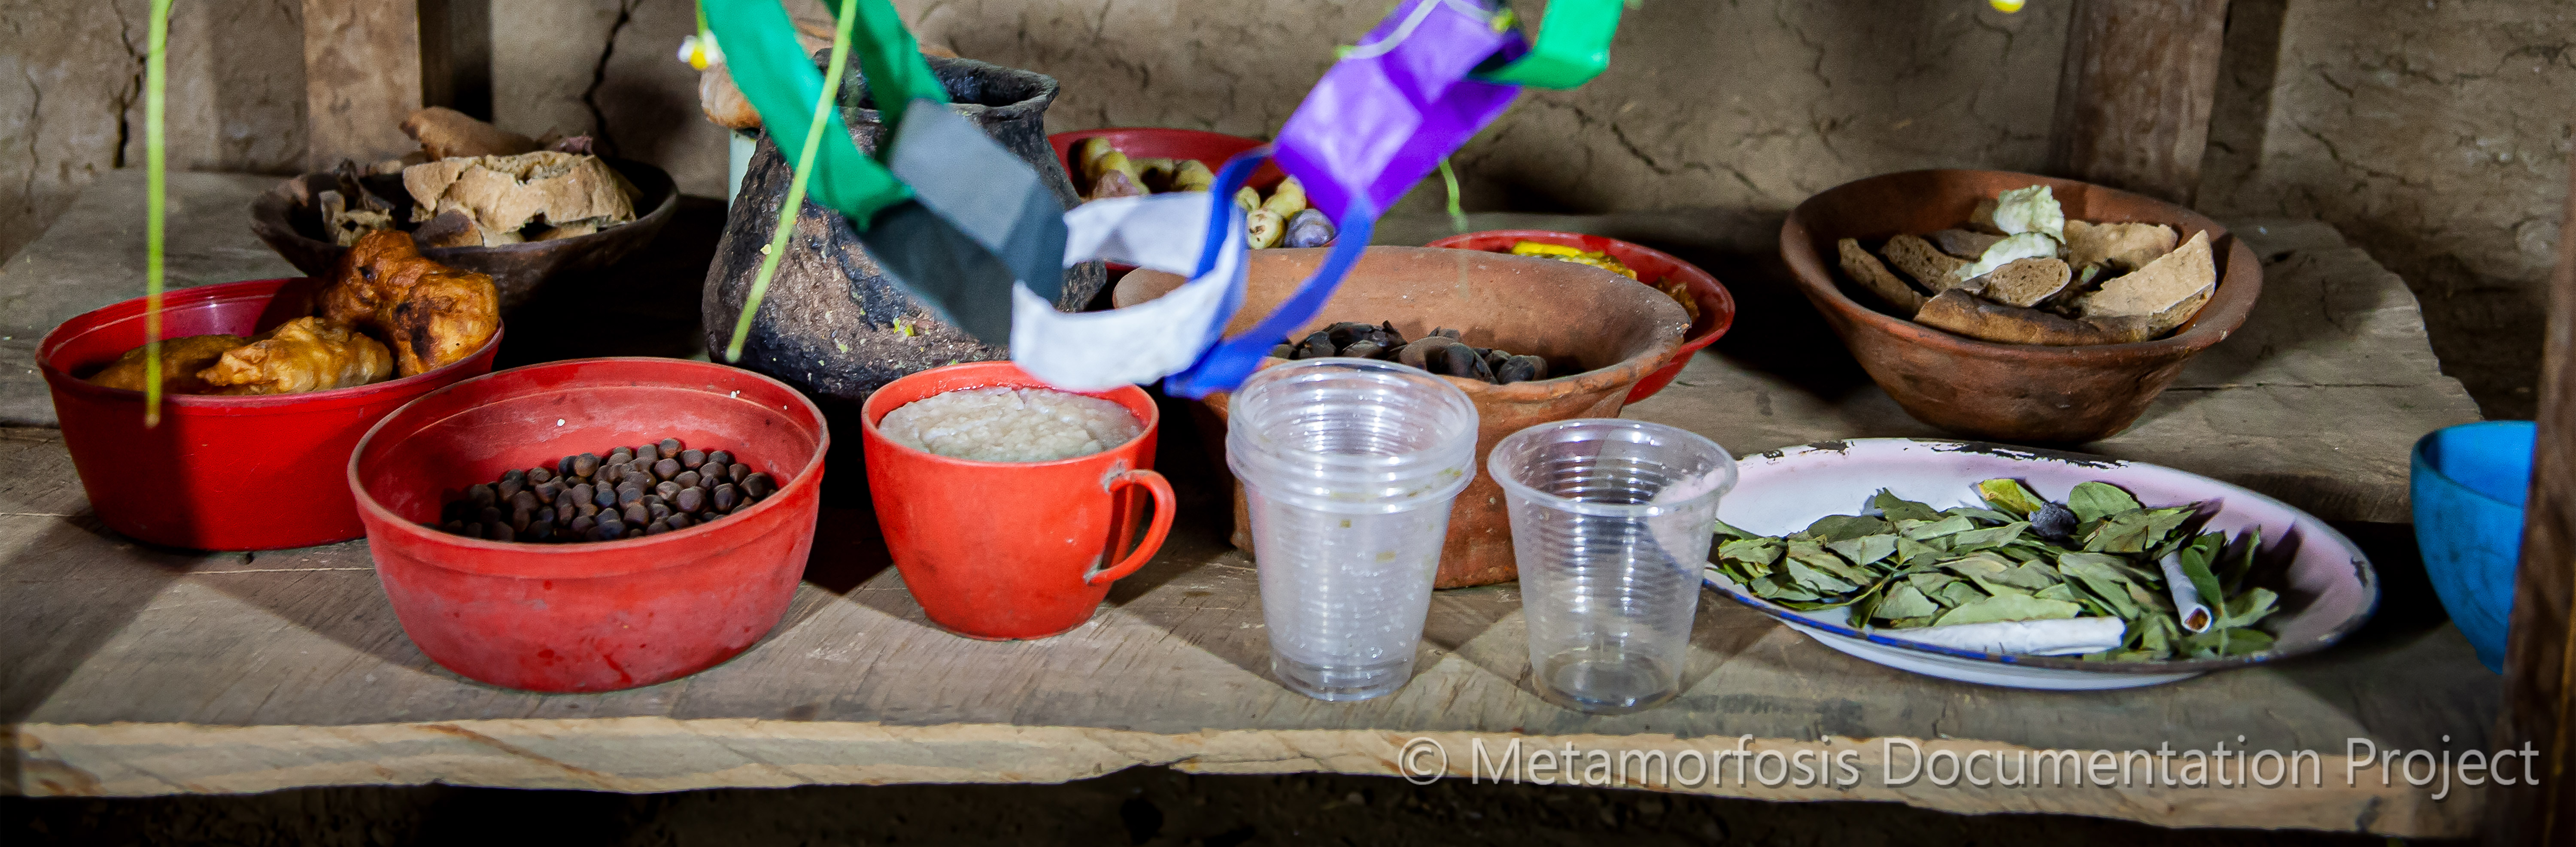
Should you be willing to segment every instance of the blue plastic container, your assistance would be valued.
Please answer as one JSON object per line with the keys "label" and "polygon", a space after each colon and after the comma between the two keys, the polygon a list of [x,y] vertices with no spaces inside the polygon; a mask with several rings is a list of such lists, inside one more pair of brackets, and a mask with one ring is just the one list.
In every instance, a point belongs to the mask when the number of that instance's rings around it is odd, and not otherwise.
{"label": "blue plastic container", "polygon": [[2429,577],[2452,620],[2472,644],[2481,663],[2501,674],[2524,521],[2524,510],[2533,464],[2536,425],[2529,421],[2495,421],[2454,426],[2432,432],[2418,441],[2412,453],[2411,492],[2417,539]]}

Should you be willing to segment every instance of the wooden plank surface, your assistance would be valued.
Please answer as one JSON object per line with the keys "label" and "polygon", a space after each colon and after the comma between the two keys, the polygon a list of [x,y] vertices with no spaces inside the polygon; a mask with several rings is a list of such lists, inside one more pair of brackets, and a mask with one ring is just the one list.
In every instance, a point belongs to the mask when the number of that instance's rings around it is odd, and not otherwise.
{"label": "wooden plank surface", "polygon": [[2049,145],[2049,172],[2191,205],[2198,186],[2224,39],[2228,0],[2075,0],[2068,30]]}
{"label": "wooden plank surface", "polygon": [[[1464,777],[1474,741],[1635,751],[1736,748],[1855,753],[1866,776],[1856,784],[1742,783],[1647,786],[1732,796],[1893,800],[1952,811],[2061,811],[2185,826],[2286,826],[2419,836],[2466,834],[2483,796],[2456,785],[2447,795],[2341,766],[2348,738],[2398,750],[2485,747],[2500,689],[2421,593],[2398,589],[2374,626],[2324,656],[2138,691],[2067,694],[1992,689],[1919,677],[1843,657],[1715,595],[1705,595],[1686,692],[1667,707],[1602,719],[1556,709],[1530,693],[1517,589],[1507,585],[1438,594],[1413,682],[1390,698],[1346,705],[1309,701],[1270,682],[1252,562],[1224,545],[1223,509],[1212,496],[1189,500],[1170,546],[1144,572],[1121,582],[1093,622],[1045,642],[993,643],[956,638],[929,625],[890,568],[864,511],[829,514],[805,582],[780,627],[745,655],[694,677],[646,689],[597,695],[533,695],[469,683],[427,661],[400,632],[359,543],[261,554],[196,555],[132,545],[96,525],[53,432],[0,430],[0,557],[0,733],[0,787],[36,795],[262,791],[301,785],[447,783],[644,790],[834,782],[1067,780],[1146,763],[1204,771],[1394,773],[1408,738],[1439,739]],[[2094,447],[2247,483],[2335,520],[2403,521],[2405,444],[2426,429],[2475,417],[2458,385],[2438,375],[2405,287],[2319,224],[2238,223],[2267,261],[2266,298],[2241,334],[2202,357],[2138,428]],[[1867,383],[1813,313],[1765,271],[1758,238],[1702,256],[1744,303],[1738,329],[1632,416],[1681,424],[1743,453],[1835,437],[1928,434]],[[1885,785],[1882,738],[1962,751],[2228,749],[2316,750],[2326,758],[2324,788]],[[1556,222],[1562,227],[1689,226],[1678,214],[1658,224],[1618,216]],[[1163,466],[1177,473],[1199,447],[1169,432]]]}

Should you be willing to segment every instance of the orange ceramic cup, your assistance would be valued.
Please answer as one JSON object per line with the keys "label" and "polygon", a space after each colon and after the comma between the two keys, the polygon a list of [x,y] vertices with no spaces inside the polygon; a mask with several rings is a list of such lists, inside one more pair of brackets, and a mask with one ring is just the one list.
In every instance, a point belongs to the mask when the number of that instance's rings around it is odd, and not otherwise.
{"label": "orange ceramic cup", "polygon": [[[889,412],[911,402],[955,390],[992,387],[1051,388],[1009,362],[981,362],[940,367],[903,377],[875,391],[862,406],[864,460],[874,507],[894,562],[910,592],[934,622],[958,634],[981,639],[1031,639],[1062,633],[1087,621],[1115,580],[1133,573],[1152,557],[1167,536],[1174,514],[1174,496],[1166,479],[1151,469],[1158,431],[1158,409],[1144,390],[1131,386],[1087,395],[1120,403],[1141,425],[1140,435],[1101,453],[1045,462],[989,462],[941,456],[894,443],[877,426]],[[1151,523],[1132,552],[1117,556],[1133,533],[1140,486],[1153,500]]]}

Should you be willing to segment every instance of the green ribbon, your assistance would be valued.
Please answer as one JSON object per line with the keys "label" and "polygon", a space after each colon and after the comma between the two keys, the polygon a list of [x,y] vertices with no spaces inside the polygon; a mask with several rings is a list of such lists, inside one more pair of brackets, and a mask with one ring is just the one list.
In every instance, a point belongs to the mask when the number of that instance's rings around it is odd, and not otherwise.
{"label": "green ribbon", "polygon": [[[793,24],[779,0],[710,0],[705,5],[708,23],[724,47],[729,73],[782,150],[801,148],[825,80],[796,38]],[[884,126],[897,126],[907,105],[916,98],[945,104],[949,98],[894,9],[886,0],[861,0],[856,5],[852,46]],[[825,119],[811,190],[815,200],[846,215],[863,232],[878,212],[911,199],[914,193],[879,161],[887,151],[872,159],[850,142],[850,131],[836,108]]]}
{"label": "green ribbon", "polygon": [[1608,67],[1610,46],[1627,0],[1549,0],[1540,29],[1528,54],[1500,67],[1471,75],[1474,80],[1556,90],[1573,89],[1596,77]]}

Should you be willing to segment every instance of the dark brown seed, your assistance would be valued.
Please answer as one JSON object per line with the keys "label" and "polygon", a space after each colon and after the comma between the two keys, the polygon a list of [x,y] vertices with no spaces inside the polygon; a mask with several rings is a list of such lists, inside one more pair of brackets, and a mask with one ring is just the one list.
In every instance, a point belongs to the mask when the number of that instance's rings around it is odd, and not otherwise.
{"label": "dark brown seed", "polygon": [[734,483],[718,484],[710,494],[709,502],[713,509],[718,511],[729,512],[742,500],[740,489]]}
{"label": "dark brown seed", "polygon": [[1342,350],[1340,355],[1361,358],[1380,358],[1386,349],[1373,340],[1363,339],[1352,344]]}
{"label": "dark brown seed", "polygon": [[478,522],[488,525],[501,523],[504,516],[500,509],[491,506],[487,506],[481,509],[477,517]]}
{"label": "dark brown seed", "polygon": [[669,532],[672,528],[667,523],[657,520],[645,525],[644,534],[648,536],[661,534]]}
{"label": "dark brown seed", "polygon": [[658,505],[669,505],[669,500],[657,494],[648,493],[638,501],[649,508]]}
{"label": "dark brown seed", "polygon": [[648,464],[657,460],[662,457],[658,445],[648,444],[635,447],[632,451],[636,461],[641,461]]}
{"label": "dark brown seed", "polygon": [[622,537],[626,539],[631,539],[643,537],[645,531],[640,527],[630,526],[625,532]]}
{"label": "dark brown seed", "polygon": [[580,504],[567,497],[558,500],[552,513],[555,522],[561,524],[568,524],[579,512]]}
{"label": "dark brown seed", "polygon": [[688,528],[696,523],[687,513],[669,515],[665,520],[674,530]]}
{"label": "dark brown seed", "polygon": [[707,453],[707,461],[721,468],[728,466],[735,461],[733,454],[724,450],[716,450]]}
{"label": "dark brown seed", "polygon": [[622,511],[622,516],[625,522],[633,524],[642,524],[652,519],[648,509],[640,503],[626,505]]}
{"label": "dark brown seed", "polygon": [[507,502],[513,508],[533,511],[542,502],[535,492],[523,490],[515,493]]}
{"label": "dark brown seed", "polygon": [[561,481],[552,479],[551,475],[549,480],[530,489],[537,495],[541,503],[552,505],[565,492],[566,487]]}
{"label": "dark brown seed", "polygon": [[625,447],[617,447],[612,450],[607,459],[610,463],[622,464],[634,460],[633,448]]}
{"label": "dark brown seed", "polygon": [[703,465],[707,458],[703,451],[693,449],[682,451],[678,457],[683,467],[689,469],[695,469]]}
{"label": "dark brown seed", "polygon": [[666,480],[656,485],[653,490],[667,501],[685,487],[678,483]]}
{"label": "dark brown seed", "polygon": [[613,538],[622,537],[627,526],[620,516],[603,514],[597,525],[598,533],[605,538]]}
{"label": "dark brown seed", "polygon": [[581,483],[571,486],[566,492],[566,496],[576,502],[589,502],[595,495],[596,487],[590,483]]}
{"label": "dark brown seed", "polygon": [[506,542],[513,541],[515,537],[515,532],[509,524],[497,524],[486,527],[485,537],[488,540]]}
{"label": "dark brown seed", "polygon": [[523,492],[527,486],[523,479],[502,480],[495,488],[497,502],[507,503],[513,500],[516,494]]}
{"label": "dark brown seed", "polygon": [[511,482],[518,482],[523,484],[527,483],[525,471],[522,469],[509,469],[504,472],[499,481],[504,483]]}
{"label": "dark brown seed", "polygon": [[590,502],[597,507],[606,508],[616,504],[620,494],[616,488],[603,483],[597,486]]}
{"label": "dark brown seed", "polygon": [[695,514],[704,510],[707,500],[707,493],[705,488],[689,488],[678,493],[673,500],[673,504],[682,513]]}
{"label": "dark brown seed", "polygon": [[572,466],[573,474],[581,476],[592,476],[602,464],[601,458],[595,454],[589,453],[583,453],[574,457]]}
{"label": "dark brown seed", "polygon": [[555,466],[556,472],[562,476],[570,476],[575,475],[574,466],[577,456],[567,455],[558,460]]}
{"label": "dark brown seed", "polygon": [[645,494],[640,485],[630,482],[619,487],[616,492],[616,503],[621,506],[633,504],[639,502]]}
{"label": "dark brown seed", "polygon": [[666,458],[658,461],[651,467],[656,480],[669,480],[677,475],[683,469],[678,459]]}
{"label": "dark brown seed", "polygon": [[670,506],[657,503],[646,506],[647,514],[656,520],[666,518],[674,513]]}
{"label": "dark brown seed", "polygon": [[1328,332],[1319,330],[1306,336],[1296,349],[1294,358],[1305,359],[1329,357],[1335,355],[1336,349]]}
{"label": "dark brown seed", "polygon": [[777,485],[774,479],[765,473],[753,473],[743,483],[743,492],[755,501],[764,499],[774,493],[777,489]]}
{"label": "dark brown seed", "polygon": [[555,527],[550,523],[540,522],[532,525],[523,540],[542,543],[552,541],[555,534]]}
{"label": "dark brown seed", "polygon": [[463,534],[465,530],[466,524],[460,520],[448,520],[442,526],[443,529],[453,534]]}
{"label": "dark brown seed", "polygon": [[552,470],[542,467],[528,469],[526,477],[531,485],[540,485],[555,480],[557,475]]}
{"label": "dark brown seed", "polygon": [[676,457],[683,449],[683,443],[677,438],[665,438],[657,445],[661,454],[666,457]]}
{"label": "dark brown seed", "polygon": [[467,499],[477,507],[485,507],[493,505],[498,502],[497,493],[491,485],[485,484],[478,484],[467,488]]}
{"label": "dark brown seed", "polygon": [[702,476],[696,470],[686,470],[675,476],[672,481],[677,483],[684,489],[697,487],[702,484]]}
{"label": "dark brown seed", "polygon": [[604,507],[594,503],[582,503],[576,505],[575,514],[583,517],[595,516],[601,512]]}
{"label": "dark brown seed", "polygon": [[1463,340],[1463,335],[1461,330],[1442,328],[1438,328],[1434,330],[1434,334],[1444,336],[1454,340]]}
{"label": "dark brown seed", "polygon": [[727,477],[733,482],[738,484],[744,481],[752,471],[747,464],[736,462],[728,466]]}
{"label": "dark brown seed", "polygon": [[1447,375],[1493,382],[1493,375],[1482,358],[1475,353],[1474,349],[1461,344],[1450,344],[1439,350],[1440,358],[1432,372]]}
{"label": "dark brown seed", "polygon": [[596,519],[589,515],[582,515],[576,517],[566,525],[568,530],[576,537],[588,535],[597,525]]}
{"label": "dark brown seed", "polygon": [[1391,340],[1390,347],[1401,346],[1406,343],[1406,339],[1393,325],[1391,321],[1384,321],[1380,328],[1386,337]]}
{"label": "dark brown seed", "polygon": [[464,524],[460,532],[461,535],[472,538],[481,538],[485,534],[484,525],[478,522],[470,522]]}
{"label": "dark brown seed", "polygon": [[521,508],[514,511],[512,518],[508,525],[515,530],[524,531],[534,520],[535,511],[531,508]]}

